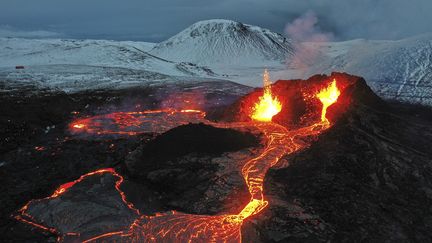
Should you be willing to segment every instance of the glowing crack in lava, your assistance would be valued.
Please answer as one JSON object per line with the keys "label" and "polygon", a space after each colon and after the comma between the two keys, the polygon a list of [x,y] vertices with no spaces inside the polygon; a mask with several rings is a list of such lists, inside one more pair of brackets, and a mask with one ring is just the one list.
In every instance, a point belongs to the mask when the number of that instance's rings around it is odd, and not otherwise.
{"label": "glowing crack in lava", "polygon": [[[336,101],[340,92],[336,86],[335,80],[328,87],[316,94],[317,98],[324,104],[321,114],[323,118],[312,125],[294,130],[288,130],[283,126],[270,122],[271,118],[265,122],[260,121],[225,123],[215,123],[207,121],[206,123],[220,128],[239,128],[252,127],[259,130],[262,134],[264,147],[257,156],[247,161],[237,161],[243,164],[242,173],[250,194],[250,200],[238,214],[204,215],[195,215],[174,211],[164,212],[149,216],[140,214],[127,200],[125,195],[119,188],[124,179],[112,169],[104,169],[89,173],[74,181],[63,185],[45,200],[49,200],[60,196],[77,183],[87,177],[102,173],[111,173],[119,178],[116,184],[116,188],[127,206],[136,212],[137,218],[130,226],[124,229],[97,235],[89,239],[80,239],[84,242],[114,241],[119,242],[242,242],[241,228],[244,221],[251,216],[259,214],[269,203],[264,197],[263,190],[264,178],[268,170],[278,162],[282,156],[296,152],[306,147],[308,145],[294,138],[305,136],[317,135],[331,126],[325,116],[327,108]],[[60,232],[52,226],[46,226],[36,220],[26,212],[29,207],[39,200],[32,200],[23,207],[16,218],[21,221],[53,233],[66,235],[71,234],[80,234],[73,232]],[[166,127],[175,127],[176,123],[168,118],[174,114],[187,120],[189,112],[179,111],[170,111],[164,112],[156,111],[163,118],[154,120]],[[143,111],[143,115],[153,114],[153,111]],[[94,123],[85,123],[85,127],[90,125],[95,127]],[[82,121],[72,123],[72,127],[76,124],[81,124]],[[94,127],[90,131],[99,130]],[[145,121],[151,123],[150,119]],[[185,121],[181,119],[180,124]]]}
{"label": "glowing crack in lava", "polygon": [[273,96],[271,88],[271,83],[268,71],[265,69],[263,76],[263,95],[259,99],[259,101],[255,104],[253,108],[253,112],[251,116],[252,119],[258,121],[271,121],[273,116],[277,114],[282,110],[282,106],[278,98]]}
{"label": "glowing crack in lava", "polygon": [[323,105],[321,115],[321,121],[324,122],[329,122],[327,118],[326,117],[326,112],[328,107],[336,102],[340,94],[340,90],[337,88],[336,83],[336,79],[333,79],[333,80],[330,85],[326,88],[322,90],[316,95],[319,99]]}

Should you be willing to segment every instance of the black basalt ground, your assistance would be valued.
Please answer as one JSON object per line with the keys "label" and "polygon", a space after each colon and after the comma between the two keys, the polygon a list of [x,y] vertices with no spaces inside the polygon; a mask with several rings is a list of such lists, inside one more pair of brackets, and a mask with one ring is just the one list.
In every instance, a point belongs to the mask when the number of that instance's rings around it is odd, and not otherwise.
{"label": "black basalt ground", "polygon": [[[236,213],[248,201],[247,188],[240,173],[241,164],[242,160],[238,161],[241,156],[251,156],[249,148],[257,148],[260,144],[260,140],[256,135],[231,129],[217,128],[203,123],[183,125],[172,129],[160,135],[153,140],[137,148],[126,160],[128,174],[132,181],[146,186],[161,194],[158,199],[165,208],[161,208],[162,211],[175,209],[184,212],[196,214]],[[238,156],[233,152],[238,151]],[[228,171],[225,167],[229,167]]]}
{"label": "black basalt ground", "polygon": [[162,164],[167,161],[192,153],[196,153],[200,155],[218,156],[225,152],[231,152],[250,147],[255,147],[259,145],[259,141],[258,138],[249,133],[242,132],[232,129],[218,128],[201,123],[199,124],[194,124],[182,125],[168,131],[146,144],[142,152],[142,158],[146,165],[157,165],[158,163]]}

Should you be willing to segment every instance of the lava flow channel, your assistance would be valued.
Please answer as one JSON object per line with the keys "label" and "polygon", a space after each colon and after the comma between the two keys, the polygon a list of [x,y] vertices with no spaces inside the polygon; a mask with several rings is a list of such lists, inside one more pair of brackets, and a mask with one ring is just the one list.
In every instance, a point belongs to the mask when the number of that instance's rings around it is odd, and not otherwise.
{"label": "lava flow channel", "polygon": [[[237,214],[229,214],[212,216],[206,215],[194,215],[173,211],[161,213],[152,216],[142,215],[137,211],[139,217],[131,224],[127,230],[109,232],[84,240],[84,242],[110,241],[121,242],[241,242],[241,227],[245,219],[262,211],[268,204],[263,195],[263,181],[268,169],[276,164],[282,156],[298,151],[307,145],[297,143],[295,139],[297,137],[316,135],[330,127],[330,123],[325,117],[327,107],[337,101],[338,91],[336,97],[324,97],[326,93],[333,96],[335,92],[326,92],[337,87],[335,81],[326,90],[317,94],[317,98],[323,103],[323,119],[313,125],[289,131],[283,126],[273,123],[265,118],[266,122],[260,121],[229,123],[218,123],[206,122],[211,125],[224,128],[233,128],[256,127],[263,135],[265,146],[261,154],[245,163],[241,171],[251,196],[249,203]],[[17,219],[51,232],[59,234],[56,229],[36,223],[30,215],[26,214],[27,207],[34,201],[31,201],[20,210],[21,215]],[[83,176],[78,180],[59,188],[50,198],[58,197],[78,181],[99,171]],[[123,180],[121,176],[116,187],[127,205],[133,210],[133,205],[127,201],[119,187]],[[165,127],[176,126],[170,119],[159,119],[158,122],[168,121],[169,124],[161,124]],[[176,115],[188,113],[180,111],[170,111],[166,114]],[[105,173],[112,173],[119,176],[113,169],[101,170]],[[142,114],[152,114],[154,111],[146,111]],[[264,98],[257,102],[267,102]],[[71,125],[79,130],[79,126]],[[88,132],[94,132],[92,127]],[[155,111],[162,114],[165,112]],[[260,107],[258,103],[255,107]]]}

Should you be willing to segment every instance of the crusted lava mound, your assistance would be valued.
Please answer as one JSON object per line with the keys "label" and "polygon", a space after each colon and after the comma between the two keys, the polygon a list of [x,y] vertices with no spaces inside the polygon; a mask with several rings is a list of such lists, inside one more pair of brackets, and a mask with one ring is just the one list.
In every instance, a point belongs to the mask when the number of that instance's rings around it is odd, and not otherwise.
{"label": "crusted lava mound", "polygon": [[155,166],[157,167],[170,160],[192,153],[196,153],[200,155],[205,155],[218,156],[225,152],[229,152],[236,151],[241,149],[258,145],[259,141],[255,136],[249,133],[245,133],[231,129],[218,128],[201,123],[199,124],[193,124],[183,125],[170,130],[151,141],[143,148],[142,157],[145,162],[142,166],[148,167]]}
{"label": "crusted lava mound", "polygon": [[[420,242],[429,242],[432,238],[432,170],[432,109],[380,100],[369,88],[362,78],[337,73],[330,76],[315,76],[307,81],[279,81],[275,84],[274,91],[283,102],[293,102],[288,108],[292,114],[281,114],[274,120],[292,127],[305,122],[301,119],[304,115],[305,103],[300,97],[292,95],[294,87],[301,89],[313,83],[336,78],[339,85],[346,84],[337,103],[330,107],[328,116],[333,124],[328,131],[320,135],[314,143],[307,149],[283,158],[279,166],[271,169],[265,178],[264,193],[269,202],[269,206],[263,213],[246,223],[243,228],[243,239],[247,242]],[[236,108],[244,108],[245,99],[238,102]]]}
{"label": "crusted lava mound", "polygon": [[240,172],[241,164],[237,161],[253,155],[251,148],[259,147],[259,140],[256,135],[231,129],[216,128],[212,126],[203,124],[189,124],[174,128],[160,135],[148,143],[136,149],[127,159],[126,163],[130,179],[160,194],[159,202],[163,205],[163,210],[170,210],[174,209],[195,214],[212,214],[224,212],[231,212],[236,213],[249,200],[248,191]]}

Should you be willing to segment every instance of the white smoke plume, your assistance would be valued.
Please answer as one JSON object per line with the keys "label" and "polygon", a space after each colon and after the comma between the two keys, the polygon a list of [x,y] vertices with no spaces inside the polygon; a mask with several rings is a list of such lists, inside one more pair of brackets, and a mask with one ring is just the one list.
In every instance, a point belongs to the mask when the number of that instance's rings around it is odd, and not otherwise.
{"label": "white smoke plume", "polygon": [[292,59],[288,60],[288,67],[297,71],[301,77],[306,78],[305,76],[309,74],[309,68],[323,57],[322,56],[319,49],[319,44],[333,40],[333,33],[322,32],[318,26],[318,18],[313,11],[309,11],[287,25],[284,32],[293,40],[295,54]]}

